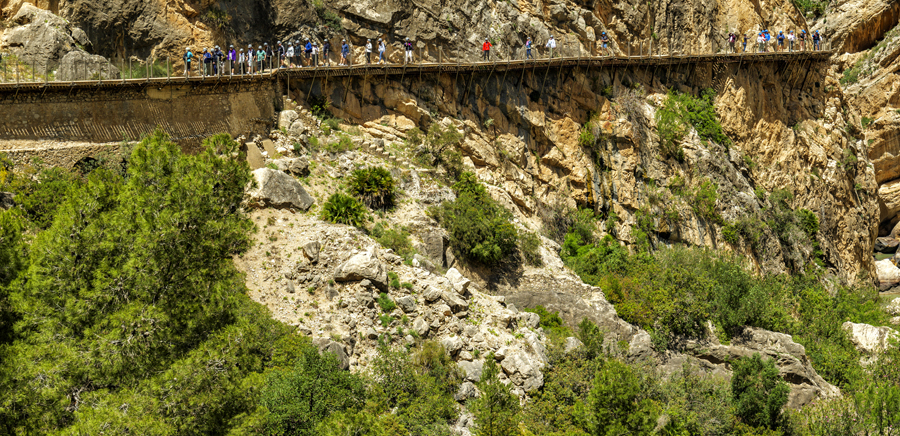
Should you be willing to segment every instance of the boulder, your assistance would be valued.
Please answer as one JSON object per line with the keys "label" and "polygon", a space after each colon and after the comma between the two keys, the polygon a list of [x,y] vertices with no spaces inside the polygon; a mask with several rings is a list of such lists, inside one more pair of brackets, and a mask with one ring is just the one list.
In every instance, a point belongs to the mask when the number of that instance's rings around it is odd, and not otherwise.
{"label": "boulder", "polygon": [[900,269],[892,263],[890,259],[883,259],[885,260],[876,261],[875,263],[879,289],[883,291],[890,289],[900,283]]}
{"label": "boulder", "polygon": [[317,263],[319,259],[320,245],[318,241],[312,240],[314,241],[308,241],[301,245],[301,248],[305,257],[313,264]]}
{"label": "boulder", "polygon": [[445,243],[445,238],[442,232],[437,230],[426,233],[421,237],[424,244],[424,254],[431,260],[437,264],[444,266],[446,266],[444,256],[446,244]]}
{"label": "boulder", "polygon": [[368,279],[379,289],[387,292],[388,280],[386,269],[371,251],[366,251],[358,254],[354,255],[335,269],[333,276],[334,280],[338,282],[359,281],[359,280]]}
{"label": "boulder", "polygon": [[900,298],[894,298],[885,308],[885,309],[889,314],[894,315],[900,315]]}
{"label": "boulder", "polygon": [[457,354],[462,348],[464,344],[460,337],[456,336],[448,337],[442,338],[440,342],[448,353],[452,356]]}
{"label": "boulder", "polygon": [[448,316],[452,316],[453,312],[451,308],[446,304],[441,304],[436,307],[435,306],[435,310],[438,315],[447,317]]}
{"label": "boulder", "polygon": [[445,276],[450,282],[453,288],[459,293],[464,295],[467,291],[471,281],[465,277],[455,268],[450,268],[445,275]]}
{"label": "boulder", "polygon": [[863,352],[870,353],[876,353],[885,350],[890,344],[891,340],[900,339],[896,330],[886,327],[877,327],[860,323],[844,322],[841,327],[849,334],[851,342],[853,342],[857,349]]}
{"label": "boulder", "polygon": [[413,330],[421,337],[425,337],[429,331],[430,327],[424,319],[420,317],[416,319],[413,323]]}
{"label": "boulder", "polygon": [[461,384],[456,394],[454,394],[454,399],[460,402],[464,401],[470,398],[474,398],[477,394],[476,386],[471,382],[467,381]]}
{"label": "boulder", "polygon": [[396,301],[397,304],[401,309],[404,313],[411,313],[415,311],[416,306],[416,302],[414,297],[408,295],[398,298]]}
{"label": "boulder", "polygon": [[446,304],[456,313],[466,310],[468,307],[468,302],[464,299],[454,292],[446,291],[442,293],[442,297]]}
{"label": "boulder", "polygon": [[247,155],[247,160],[250,167],[251,171],[254,171],[265,167],[265,158],[260,151],[257,145],[251,142],[252,143],[244,143],[246,149]]}
{"label": "boulder", "polygon": [[432,286],[428,286],[424,292],[423,296],[426,302],[430,303],[435,301],[441,298],[443,293],[438,289]]}
{"label": "boulder", "polygon": [[89,80],[112,80],[121,78],[119,69],[113,65],[104,57],[97,55],[91,55],[82,51],[73,51],[66,54],[59,63],[57,74],[57,80],[64,81]]}
{"label": "boulder", "polygon": [[349,357],[343,345],[326,338],[317,338],[313,340],[313,344],[317,347],[320,353],[332,353],[338,360],[340,364],[340,368],[343,370],[348,370],[350,365],[349,361]]}
{"label": "boulder", "polygon": [[[11,21],[19,26],[6,31],[0,44],[3,49],[7,49],[18,57],[21,62],[34,68],[36,73],[42,75],[46,72],[51,72],[59,66],[63,58],[70,52],[86,53],[79,49],[78,45],[86,46],[90,44],[83,31],[78,30],[64,19],[50,12],[25,3],[18,11]],[[71,78],[58,77],[59,80],[71,80]],[[82,79],[91,76],[82,74]],[[114,70],[118,75],[118,69]]]}
{"label": "boulder", "polygon": [[457,364],[459,369],[460,369],[465,380],[476,383],[480,381],[483,372],[483,368],[484,360],[482,359],[471,361],[464,361]]}
{"label": "boulder", "polygon": [[538,327],[540,323],[540,317],[538,314],[530,312],[521,312],[516,316],[520,327],[526,327],[534,329]]}
{"label": "boulder", "polygon": [[897,240],[891,237],[880,237],[876,239],[874,246],[874,250],[875,252],[892,254],[897,252],[898,245],[900,245],[900,241]]}
{"label": "boulder", "polygon": [[274,163],[278,168],[279,170],[299,177],[303,177],[309,175],[309,163],[306,157],[298,157],[296,158],[283,158],[275,160]]}
{"label": "boulder", "polygon": [[251,205],[259,207],[289,208],[307,211],[314,202],[314,200],[297,180],[283,172],[266,168],[261,168],[253,172],[257,186],[249,191]]}
{"label": "boulder", "polygon": [[292,124],[300,117],[295,110],[285,110],[279,113],[278,128],[287,130],[287,129],[291,128]]}
{"label": "boulder", "polygon": [[370,292],[363,291],[356,293],[356,298],[360,306],[369,308],[373,307],[375,300],[373,296]]}
{"label": "boulder", "polygon": [[500,364],[502,368],[514,385],[521,387],[527,393],[532,392],[540,388],[543,384],[542,364],[528,356],[524,351],[517,350],[512,352],[503,359]]}

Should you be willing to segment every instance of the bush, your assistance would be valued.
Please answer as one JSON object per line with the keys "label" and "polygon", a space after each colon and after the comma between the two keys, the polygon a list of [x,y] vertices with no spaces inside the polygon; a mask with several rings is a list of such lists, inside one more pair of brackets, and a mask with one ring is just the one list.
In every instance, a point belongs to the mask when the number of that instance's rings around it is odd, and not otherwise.
{"label": "bush", "polygon": [[772,359],[763,360],[757,352],[752,357],[740,358],[732,364],[733,372],[731,389],[732,395],[732,403],[735,409],[735,415],[740,418],[742,422],[754,427],[765,427],[771,429],[775,429],[781,426],[781,409],[787,402],[790,389],[780,376],[779,371]]}
{"label": "bush", "polygon": [[477,384],[481,396],[469,402],[469,410],[474,416],[476,428],[476,435],[495,436],[513,436],[518,434],[517,423],[520,410],[519,401],[517,397],[511,393],[509,387],[500,381],[498,377],[500,370],[492,353],[484,360],[482,378]]}
{"label": "bush", "polygon": [[593,381],[593,385],[584,406],[580,411],[581,417],[589,434],[596,435],[609,435],[630,434],[637,435],[652,434],[659,414],[658,405],[649,397],[650,391],[647,387],[648,380],[640,376],[629,366],[616,360],[608,360],[598,369]]}
{"label": "bush", "polygon": [[572,332],[569,328],[564,325],[563,321],[558,312],[549,312],[544,306],[538,305],[533,309],[525,308],[524,311],[538,314],[540,317],[540,326],[551,335],[565,337],[571,336]]}
{"label": "bush", "polygon": [[383,246],[391,249],[405,260],[410,260],[417,253],[410,240],[410,235],[406,229],[385,229],[383,223],[380,222],[373,227],[371,234],[376,241]]}
{"label": "bush", "polygon": [[670,91],[664,104],[656,113],[657,126],[660,137],[662,150],[665,157],[673,157],[681,163],[684,159],[684,153],[679,143],[686,132],[686,126],[690,125],[694,128],[701,139],[708,140],[726,146],[730,145],[731,141],[724,133],[714,107],[715,90],[707,89],[698,97]]}
{"label": "bush", "polygon": [[528,265],[537,266],[543,266],[543,261],[540,251],[541,243],[539,236],[530,232],[520,231],[518,234],[518,248],[524,260]]}
{"label": "bush", "polygon": [[376,301],[381,308],[382,312],[387,313],[392,312],[396,308],[396,304],[389,298],[387,293],[381,292],[379,297]]}
{"label": "bush", "polygon": [[323,205],[321,216],[323,220],[334,223],[350,225],[357,227],[361,227],[366,219],[364,206],[357,200],[353,197],[339,193],[336,193],[331,195]]}
{"label": "bush", "polygon": [[721,223],[722,219],[716,210],[716,204],[718,196],[717,191],[718,187],[717,184],[705,178],[693,193],[691,200],[691,206],[696,214],[705,220],[715,223]]}
{"label": "bush", "polygon": [[441,206],[440,215],[442,225],[448,230],[451,245],[457,253],[470,260],[487,265],[496,265],[515,251],[517,242],[517,231],[511,223],[512,214],[490,198],[485,189],[477,180],[473,173],[464,173],[459,182],[452,187],[457,192],[457,200],[450,202],[446,202]]}
{"label": "bush", "polygon": [[374,209],[384,209],[392,207],[394,203],[394,197],[396,189],[394,180],[389,171],[383,168],[377,167],[370,167],[370,168],[354,170],[348,183],[348,189],[351,194],[359,198],[370,207]]}
{"label": "bush", "polygon": [[462,155],[456,150],[463,137],[452,125],[445,128],[436,122],[429,127],[427,134],[423,136],[421,131],[415,128],[407,132],[407,146],[414,147],[415,160],[421,165],[432,167],[443,167],[452,181],[462,175]]}

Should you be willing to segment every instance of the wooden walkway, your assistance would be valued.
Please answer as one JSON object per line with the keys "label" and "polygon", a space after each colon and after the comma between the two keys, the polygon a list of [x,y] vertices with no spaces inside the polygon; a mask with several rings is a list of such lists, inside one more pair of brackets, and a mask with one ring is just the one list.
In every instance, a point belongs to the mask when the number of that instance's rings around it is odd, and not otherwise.
{"label": "wooden walkway", "polygon": [[586,57],[564,57],[549,59],[457,63],[439,62],[405,64],[336,66],[309,68],[283,68],[261,74],[247,75],[226,75],[188,78],[179,76],[127,79],[71,81],[30,81],[6,82],[0,83],[0,94],[53,90],[132,87],[161,86],[172,84],[213,85],[231,82],[255,82],[285,79],[290,80],[299,80],[329,77],[392,76],[453,73],[458,74],[472,74],[534,69],[563,68],[622,68],[695,64],[744,64],[788,62],[827,62],[835,51],[809,51],[788,53],[758,53],[640,56]]}

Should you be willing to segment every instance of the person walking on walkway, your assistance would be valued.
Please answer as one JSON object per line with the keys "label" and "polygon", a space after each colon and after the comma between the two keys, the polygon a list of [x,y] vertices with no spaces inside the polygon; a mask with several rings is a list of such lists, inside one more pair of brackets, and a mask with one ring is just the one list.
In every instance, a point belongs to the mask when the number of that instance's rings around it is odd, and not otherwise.
{"label": "person walking on walkway", "polygon": [[384,40],[381,38],[379,38],[377,43],[379,56],[379,60],[380,64],[384,65],[385,61],[385,54],[386,46]]}
{"label": "person walking on walkway", "polygon": [[765,51],[765,47],[764,46],[765,42],[764,37],[762,32],[760,32],[757,37],[757,53],[763,52]]}
{"label": "person walking on walkway", "polygon": [[492,45],[486,37],[482,46],[482,61],[489,61],[490,59],[490,50],[492,46]]}
{"label": "person walking on walkway", "polygon": [[318,43],[313,43],[312,46],[312,63],[313,67],[318,67],[319,65],[319,48],[317,44]]}
{"label": "person walking on walkway", "polygon": [[745,34],[742,34],[742,47],[743,53],[746,53],[747,49],[747,45],[749,40],[749,36],[747,33],[743,33]]}
{"label": "person walking on walkway", "polygon": [[243,75],[244,73],[245,66],[246,62],[246,55],[243,48],[240,48],[238,54],[238,65],[235,67],[240,75]]}
{"label": "person walking on walkway", "polygon": [[185,64],[185,73],[184,73],[186,77],[190,77],[191,71],[191,65],[194,54],[191,51],[190,47],[186,47],[186,51],[183,56],[183,60]]}
{"label": "person walking on walkway", "polygon": [[309,38],[306,38],[304,49],[304,52],[307,66],[312,66],[312,62],[311,58],[312,52],[312,44]]}
{"label": "person walking on walkway", "polygon": [[526,60],[531,59],[533,60],[532,51],[532,45],[533,47],[532,38],[528,37],[525,44],[525,51],[526,49],[525,58]]}
{"label": "person walking on walkway", "polygon": [[277,41],[277,59],[278,67],[283,69],[285,61],[286,49],[283,45],[281,41]]}
{"label": "person walking on walkway", "polygon": [[263,70],[267,67],[271,68],[272,63],[274,54],[271,47],[267,44],[269,43],[264,43],[264,53],[265,57],[264,59]]}
{"label": "person walking on walkway", "polygon": [[731,53],[736,53],[736,43],[737,37],[735,33],[734,32],[730,32],[727,37],[728,45],[729,43],[729,48]]}
{"label": "person walking on walkway", "polygon": [[228,69],[231,75],[234,75],[237,64],[237,53],[233,45],[230,45],[229,50],[227,55],[228,59]]}
{"label": "person walking on walkway", "polygon": [[763,34],[764,38],[764,52],[768,52],[768,47],[771,40],[771,36],[770,32],[766,29]]}
{"label": "person walking on walkway", "polygon": [[323,64],[327,64],[327,66],[331,66],[330,57],[331,50],[331,46],[330,41],[326,40],[325,41],[322,48],[323,60]]}
{"label": "person walking on walkway", "polygon": [[785,37],[783,31],[779,31],[778,35],[777,36],[777,45],[776,52],[783,51],[784,51],[784,47]]}
{"label": "person walking on walkway", "polygon": [[295,50],[293,44],[294,43],[288,42],[288,46],[287,47],[285,56],[286,56],[288,67],[294,67],[294,63],[293,63],[295,55]]}
{"label": "person walking on walkway", "polygon": [[365,48],[366,64],[370,66],[371,62],[372,46],[371,39],[367,39],[367,44],[366,42]]}
{"label": "person walking on walkway", "polygon": [[787,36],[788,44],[788,48],[790,52],[794,52],[794,42],[796,38],[796,37],[793,30],[790,30]]}
{"label": "person walking on walkway", "polygon": [[821,49],[821,37],[818,30],[817,30],[813,33],[812,38],[815,52],[816,51],[820,51]]}
{"label": "person walking on walkway", "polygon": [[609,40],[609,38],[605,31],[603,31],[602,30],[600,39],[601,41],[601,47],[606,56],[610,56],[611,52],[608,46]]}
{"label": "person walking on walkway", "polygon": [[413,61],[413,44],[409,39],[409,37],[406,37],[404,44],[405,55],[405,59],[404,64],[412,63]]}
{"label": "person walking on walkway", "polygon": [[556,47],[556,41],[553,36],[554,35],[550,35],[550,37],[545,47],[549,49],[549,57],[552,58],[553,56],[553,52]]}
{"label": "person walking on walkway", "polygon": [[209,74],[210,68],[211,55],[208,48],[204,48],[201,56],[202,60],[202,76],[205,77]]}
{"label": "person walking on walkway", "polygon": [[217,45],[213,54],[214,56],[214,63],[213,65],[214,75],[219,75],[224,73],[224,66],[225,54],[218,45]]}
{"label": "person walking on walkway", "polygon": [[350,66],[352,65],[350,58],[350,49],[348,44],[346,40],[342,40],[341,53],[341,65],[345,65]]}
{"label": "person walking on walkway", "polygon": [[806,51],[806,37],[807,35],[805,30],[801,29],[799,36],[800,46],[800,50],[802,51]]}
{"label": "person walking on walkway", "polygon": [[257,69],[256,67],[257,74],[262,74],[265,66],[267,55],[265,50],[264,52],[263,46],[259,46],[258,49],[256,58],[257,60]]}

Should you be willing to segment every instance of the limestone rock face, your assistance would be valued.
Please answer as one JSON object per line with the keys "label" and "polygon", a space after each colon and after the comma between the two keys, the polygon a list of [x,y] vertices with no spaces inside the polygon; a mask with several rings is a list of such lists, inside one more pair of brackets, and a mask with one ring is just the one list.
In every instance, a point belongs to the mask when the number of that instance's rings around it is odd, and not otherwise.
{"label": "limestone rock face", "polygon": [[889,346],[892,340],[900,339],[900,335],[898,335],[897,331],[888,327],[877,327],[866,324],[858,323],[846,322],[842,324],[842,328],[849,333],[850,339],[859,350],[868,353],[876,353],[884,350]]}
{"label": "limestone rock face", "polygon": [[307,210],[315,201],[297,180],[281,171],[265,168],[252,171],[258,187],[249,191],[251,204],[263,207],[288,208]]}
{"label": "limestone rock face", "polygon": [[830,3],[828,10],[827,22],[817,23],[813,30],[818,30],[834,40],[832,46],[841,53],[845,52],[854,53],[870,47],[889,30],[896,25],[900,16],[900,4],[891,0],[836,0]]}
{"label": "limestone rock face", "polygon": [[896,298],[889,304],[887,305],[885,309],[889,314],[894,315],[900,315],[900,298]]}
{"label": "limestone rock face", "polygon": [[[90,42],[86,37],[85,33],[64,19],[48,11],[36,7],[30,3],[23,3],[11,21],[19,26],[0,33],[0,50],[8,50],[16,55],[22,63],[34,68],[35,73],[41,75],[45,72],[51,72],[56,69],[67,54],[71,52],[79,52],[86,56],[78,46],[89,46]],[[89,59],[100,64],[100,59],[105,60],[102,56]],[[108,69],[109,74],[118,74],[118,69]]]}

